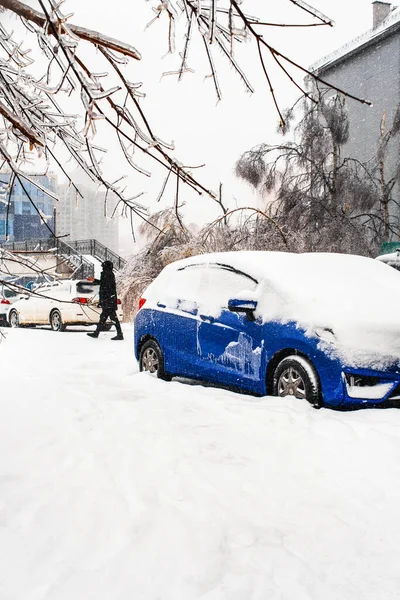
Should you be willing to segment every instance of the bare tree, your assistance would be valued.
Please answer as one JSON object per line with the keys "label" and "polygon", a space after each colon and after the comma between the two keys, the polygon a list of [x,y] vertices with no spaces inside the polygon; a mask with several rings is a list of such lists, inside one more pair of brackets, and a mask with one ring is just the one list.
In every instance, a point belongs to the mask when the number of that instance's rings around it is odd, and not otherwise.
{"label": "bare tree", "polygon": [[[373,160],[366,164],[344,154],[344,148],[349,136],[350,124],[344,96],[337,94],[332,95],[332,90],[322,88],[318,106],[303,97],[294,107],[285,113],[287,126],[282,133],[292,135],[283,144],[272,146],[262,144],[243,154],[236,166],[236,174],[263,193],[270,194],[269,209],[281,226],[307,239],[307,249],[314,250],[356,252],[364,254],[375,254],[382,241],[390,235],[398,236],[399,232],[396,222],[388,218],[388,203],[392,201],[389,188],[393,181],[383,189],[376,175],[376,168]],[[381,142],[381,156],[385,153],[390,134]],[[296,108],[300,109],[300,118],[296,120]],[[385,198],[379,204],[376,200],[380,197]]]}
{"label": "bare tree", "polygon": [[[161,188],[162,194],[171,175],[200,194],[204,193],[216,199],[217,195],[194,176],[192,170],[172,156],[173,146],[158,138],[143,109],[141,83],[133,81],[131,63],[141,59],[140,52],[131,45],[71,23],[71,15],[61,11],[62,2],[53,0],[38,0],[39,12],[17,0],[0,0],[0,9],[14,12],[37,43],[37,47],[46,60],[46,69],[41,76],[36,75],[33,53],[21,43],[20,38],[0,25],[0,112],[4,125],[0,132],[0,157],[12,174],[9,187],[9,198],[15,180],[29,179],[31,164],[41,164],[44,172],[56,165],[79,191],[64,167],[64,151],[68,153],[93,181],[116,194],[124,207],[146,219],[146,208],[138,202],[139,193],[129,197],[122,181],[108,181],[101,164],[104,149],[95,144],[95,133],[100,121],[114,132],[128,166],[144,176],[150,176],[149,165],[152,161],[162,166],[167,173]],[[318,80],[317,76],[311,73],[281,50],[268,43],[267,28],[331,26],[332,21],[301,0],[287,0],[310,20],[302,23],[270,22],[245,14],[238,0],[182,0],[162,0],[153,5],[155,19],[166,17],[169,52],[175,48],[175,24],[179,17],[186,22],[180,68],[176,71],[179,80],[188,70],[192,40],[196,31],[203,45],[218,98],[222,96],[213,55],[216,48],[224,55],[249,92],[254,90],[244,69],[236,59],[236,49],[244,40],[252,39],[271,94],[283,124],[284,120],[273,85],[270,62],[301,89],[300,85],[288,69],[296,69],[301,77],[306,73]],[[82,44],[96,48],[102,56],[104,70],[100,72],[83,51]],[[140,10],[135,3],[133,15]],[[76,115],[77,99],[81,107]]]}
{"label": "bare tree", "polygon": [[[139,192],[132,195],[121,176],[114,180],[106,172],[106,149],[99,144],[98,130],[108,129],[113,135],[128,169],[145,177],[150,177],[154,165],[163,170],[158,198],[162,197],[166,189],[173,190],[174,231],[185,238],[188,234],[180,216],[180,196],[185,186],[199,195],[206,194],[217,202],[223,214],[222,220],[206,231],[208,247],[219,244],[217,238],[222,231],[227,234],[231,217],[222,196],[200,181],[193,168],[175,157],[173,144],[161,140],[157,135],[146,113],[142,84],[136,80],[134,66],[141,58],[140,52],[132,45],[73,23],[72,16],[64,10],[63,0],[38,0],[37,10],[17,0],[0,0],[0,11],[11,11],[23,23],[13,31],[0,22],[0,169],[9,173],[4,194],[7,207],[7,234],[9,209],[14,185],[18,182],[51,235],[56,235],[43,217],[30,194],[27,182],[57,201],[58,195],[40,184],[34,175],[46,174],[54,170],[62,172],[79,197],[81,190],[66,166],[67,160],[82,169],[95,184],[102,186],[105,191],[116,195],[121,209],[125,214],[136,215],[148,222],[167,248],[170,230],[149,215]],[[285,76],[315,104],[319,99],[303,90],[302,78],[306,73],[317,82],[323,82],[281,48],[270,44],[268,32],[275,28],[331,26],[332,21],[302,0],[286,0],[285,4],[295,6],[299,15],[299,22],[273,22],[260,16],[251,16],[244,12],[245,2],[234,0],[153,0],[139,8],[137,2],[132,4],[133,19],[140,10],[154,10],[153,19],[165,19],[168,50],[172,53],[179,46],[178,67],[174,72],[179,80],[192,69],[200,42],[218,100],[223,97],[216,66],[215,52],[220,52],[250,93],[254,90],[240,56],[240,47],[244,41],[251,41],[262,73],[280,118],[281,126],[286,126],[274,80],[277,71]],[[250,208],[247,216],[243,218],[251,232],[253,226],[270,230],[281,244],[288,236],[270,215],[254,213]],[[237,232],[236,223],[227,239],[245,238],[249,233]],[[184,36],[175,38],[175,24],[183,22]],[[205,243],[196,239],[196,244],[203,247]],[[192,52],[195,38],[197,46]]]}
{"label": "bare tree", "polygon": [[142,224],[140,228],[142,234],[148,242],[145,248],[138,254],[129,259],[125,268],[118,278],[119,292],[124,305],[124,317],[130,320],[137,311],[139,300],[144,290],[166,265],[173,261],[208,252],[247,250],[280,250],[285,251],[302,249],[297,235],[291,232],[285,234],[274,219],[262,211],[252,207],[244,207],[229,211],[211,223],[207,224],[199,231],[194,232],[184,226],[173,208],[164,210],[151,216],[148,223]]}

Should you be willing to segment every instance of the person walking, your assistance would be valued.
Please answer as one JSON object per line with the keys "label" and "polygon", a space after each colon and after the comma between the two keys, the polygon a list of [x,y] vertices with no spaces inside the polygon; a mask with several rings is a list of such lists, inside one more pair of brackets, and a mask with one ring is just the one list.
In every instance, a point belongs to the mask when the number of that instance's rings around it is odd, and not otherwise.
{"label": "person walking", "polygon": [[102,271],[100,279],[99,302],[98,306],[102,308],[100,318],[95,331],[87,334],[89,337],[98,338],[99,334],[106,322],[108,317],[115,323],[117,334],[112,340],[124,340],[120,323],[116,312],[117,306],[117,297],[115,277],[113,271],[113,263],[107,260],[102,263]]}

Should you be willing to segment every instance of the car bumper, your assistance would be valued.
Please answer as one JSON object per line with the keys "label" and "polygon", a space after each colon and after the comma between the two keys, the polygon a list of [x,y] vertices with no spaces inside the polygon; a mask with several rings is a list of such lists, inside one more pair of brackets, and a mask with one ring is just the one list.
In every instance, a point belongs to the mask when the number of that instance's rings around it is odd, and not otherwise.
{"label": "car bumper", "polygon": [[344,369],[342,373],[343,396],[345,405],[370,405],[375,406],[387,404],[400,404],[400,372],[392,372],[369,370],[364,369],[360,370],[356,369]]}
{"label": "car bumper", "polygon": [[0,313],[0,326],[6,327],[7,326],[8,326],[7,314],[5,313]]}
{"label": "car bumper", "polygon": [[[66,325],[95,325],[99,322],[101,310],[97,308],[83,308],[78,305],[76,309],[67,311],[68,313],[62,313],[63,323]],[[117,316],[120,322],[124,321],[123,320],[123,314],[122,310],[117,310]]]}

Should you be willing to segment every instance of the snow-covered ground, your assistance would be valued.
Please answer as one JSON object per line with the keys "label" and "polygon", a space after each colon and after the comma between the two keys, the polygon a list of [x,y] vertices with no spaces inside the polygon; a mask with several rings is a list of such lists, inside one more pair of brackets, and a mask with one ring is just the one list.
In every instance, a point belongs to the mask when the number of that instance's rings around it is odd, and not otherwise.
{"label": "snow-covered ground", "polygon": [[0,344],[0,600],[390,600],[400,597],[400,412],[394,409],[339,413],[324,409],[317,411],[303,401],[253,397],[176,381],[166,384],[138,371],[132,352],[132,328],[125,327],[125,342],[112,342],[113,331],[95,340],[86,337],[86,330],[55,333],[45,329],[6,331],[7,339]]}

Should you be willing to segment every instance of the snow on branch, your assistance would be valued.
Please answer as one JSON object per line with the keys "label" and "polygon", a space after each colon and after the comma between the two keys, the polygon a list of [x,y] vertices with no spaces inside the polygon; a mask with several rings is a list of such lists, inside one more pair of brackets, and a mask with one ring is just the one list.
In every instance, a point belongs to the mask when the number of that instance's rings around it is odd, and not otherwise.
{"label": "snow on branch", "polygon": [[[39,11],[18,0],[0,0],[0,9],[11,11],[20,17],[27,33],[26,39],[33,47],[26,49],[24,36],[18,29],[14,32],[7,31],[5,24],[0,24],[0,139],[2,146],[1,158],[16,177],[25,177],[27,168],[37,163],[42,171],[49,172],[55,165],[78,191],[67,172],[66,162],[83,170],[92,180],[108,192],[115,193],[123,209],[147,220],[146,207],[135,202],[133,198],[142,195],[141,191],[127,194],[121,178],[124,173],[105,175],[107,163],[94,141],[100,130],[110,132],[127,167],[147,177],[156,169],[161,169],[161,196],[168,184],[176,211],[180,203],[179,196],[186,185],[200,196],[206,195],[218,203],[218,195],[196,177],[186,163],[173,155],[173,143],[163,142],[155,132],[145,111],[141,86],[128,70],[142,56],[132,45],[71,23],[72,13],[63,13],[64,1],[38,0]],[[180,81],[188,72],[193,72],[191,48],[195,37],[199,37],[218,100],[223,96],[217,69],[216,50],[228,63],[247,91],[254,92],[246,67],[236,55],[236,49],[245,41],[252,41],[257,53],[260,66],[268,84],[270,94],[283,124],[284,117],[271,68],[276,67],[303,93],[302,81],[297,81],[288,69],[294,67],[302,76],[318,77],[293,60],[284,52],[269,45],[266,27],[285,24],[266,23],[258,16],[247,15],[243,9],[245,3],[238,0],[159,0],[153,3],[154,16],[149,25],[159,19],[166,20],[168,51],[173,54],[178,21],[184,24],[183,45],[178,68],[174,72]],[[302,0],[288,0],[312,23],[300,23],[299,26],[332,25],[332,21]],[[95,57],[84,51],[86,44],[99,51]],[[46,60],[42,73],[38,74],[37,64],[43,64],[43,54]],[[135,5],[131,10],[134,17],[139,9]]]}
{"label": "snow on branch", "polygon": [[[69,24],[69,28],[72,33],[79,38],[87,41],[95,45],[102,46],[140,61],[141,55],[134,47],[104,35],[96,31],[91,30],[71,24]],[[41,28],[45,27],[47,23],[46,16],[18,0],[0,0],[0,6],[10,10],[26,20],[36,24]],[[57,24],[57,19],[53,22]]]}

